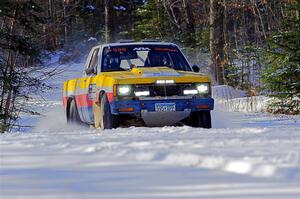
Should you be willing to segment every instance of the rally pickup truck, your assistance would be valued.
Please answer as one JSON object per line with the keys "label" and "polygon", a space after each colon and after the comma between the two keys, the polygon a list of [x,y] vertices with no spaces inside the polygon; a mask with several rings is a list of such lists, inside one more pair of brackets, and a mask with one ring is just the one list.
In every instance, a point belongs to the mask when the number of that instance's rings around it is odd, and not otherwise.
{"label": "rally pickup truck", "polygon": [[170,43],[141,41],[143,42],[123,42],[113,43],[96,46],[92,48],[88,56],[83,73],[83,77],[64,82],[63,89],[63,102],[66,114],[67,122],[72,123],[87,124],[96,128],[107,129],[115,128],[128,124],[135,126],[153,126],[186,125],[194,127],[211,128],[211,115],[210,113],[214,106],[214,101],[211,95],[211,82],[209,77],[199,72],[199,67],[195,65],[191,67],[187,60],[177,45]]}

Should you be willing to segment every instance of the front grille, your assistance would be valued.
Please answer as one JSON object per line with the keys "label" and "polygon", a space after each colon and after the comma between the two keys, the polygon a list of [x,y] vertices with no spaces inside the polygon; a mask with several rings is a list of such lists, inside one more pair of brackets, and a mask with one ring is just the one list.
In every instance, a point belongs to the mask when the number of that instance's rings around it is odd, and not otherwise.
{"label": "front grille", "polygon": [[179,85],[154,85],[153,88],[152,93],[150,90],[150,94],[154,96],[172,96],[176,95],[179,96],[183,94],[182,89]]}
{"label": "front grille", "polygon": [[154,97],[158,96],[162,97],[169,96],[183,96],[183,89],[192,85],[190,84],[173,84],[167,85],[169,84],[159,85],[155,84],[152,84],[148,85],[136,85],[135,91],[136,90],[149,90],[150,93],[150,97]]}

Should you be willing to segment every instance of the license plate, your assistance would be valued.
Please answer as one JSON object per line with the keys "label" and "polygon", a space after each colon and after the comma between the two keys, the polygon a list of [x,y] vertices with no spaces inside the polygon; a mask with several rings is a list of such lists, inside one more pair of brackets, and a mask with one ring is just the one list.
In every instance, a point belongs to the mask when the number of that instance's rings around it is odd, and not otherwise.
{"label": "license plate", "polygon": [[158,112],[165,112],[172,111],[176,111],[175,104],[176,103],[156,103],[155,106],[155,111]]}

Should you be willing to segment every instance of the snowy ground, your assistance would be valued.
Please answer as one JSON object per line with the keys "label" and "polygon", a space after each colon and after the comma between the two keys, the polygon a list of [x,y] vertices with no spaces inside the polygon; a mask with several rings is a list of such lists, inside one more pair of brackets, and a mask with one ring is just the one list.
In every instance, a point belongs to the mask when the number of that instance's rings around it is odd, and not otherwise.
{"label": "snowy ground", "polygon": [[264,114],[221,113],[214,116],[215,128],[209,130],[184,127],[142,128],[127,128],[102,131],[77,127],[70,127],[63,125],[63,119],[57,118],[47,124],[53,130],[46,131],[46,118],[34,132],[26,133],[16,133],[1,135],[1,155],[0,189],[2,198],[281,198],[300,198],[300,118],[275,117]]}
{"label": "snowy ground", "polygon": [[[213,112],[213,128],[209,130],[185,127],[143,128],[123,128],[102,131],[75,126],[66,126],[58,89],[51,93],[48,101],[44,102],[38,100],[31,103],[39,109],[44,109],[47,113],[42,119],[34,118],[27,118],[27,122],[35,124],[35,128],[31,131],[6,134],[0,136],[0,198],[28,198],[32,199],[49,198],[135,198],[139,199],[148,198],[203,198],[208,199],[224,198],[233,199],[250,198],[273,199],[300,198],[300,116],[276,116],[259,113],[232,113],[223,111],[222,106],[218,106],[217,110]],[[52,82],[59,88],[61,83],[61,78]],[[67,77],[72,74],[71,70],[65,73]]]}

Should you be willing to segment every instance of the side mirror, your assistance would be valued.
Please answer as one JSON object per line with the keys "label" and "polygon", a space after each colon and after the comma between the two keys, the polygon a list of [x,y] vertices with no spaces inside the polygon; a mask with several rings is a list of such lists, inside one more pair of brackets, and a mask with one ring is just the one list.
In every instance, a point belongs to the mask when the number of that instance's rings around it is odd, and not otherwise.
{"label": "side mirror", "polygon": [[192,68],[194,72],[199,72],[200,70],[199,66],[195,65],[193,65]]}
{"label": "side mirror", "polygon": [[95,74],[95,71],[93,67],[92,67],[85,69],[85,73],[88,75],[93,74]]}

